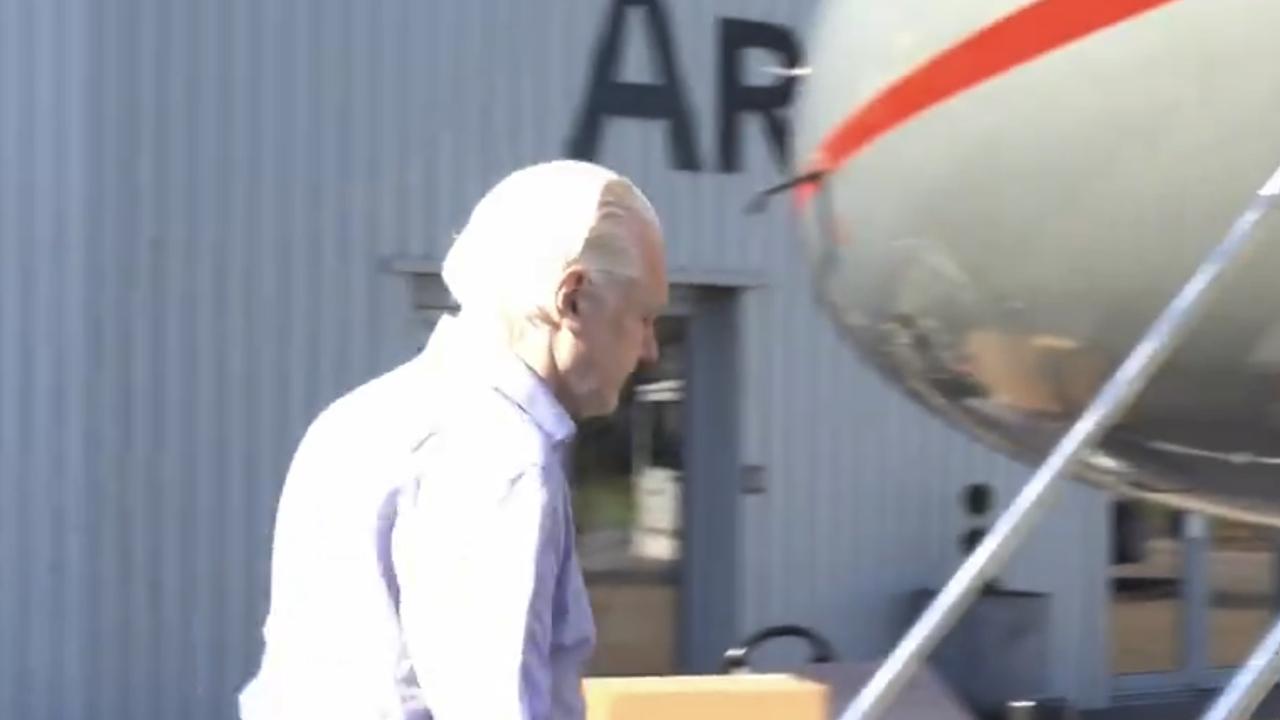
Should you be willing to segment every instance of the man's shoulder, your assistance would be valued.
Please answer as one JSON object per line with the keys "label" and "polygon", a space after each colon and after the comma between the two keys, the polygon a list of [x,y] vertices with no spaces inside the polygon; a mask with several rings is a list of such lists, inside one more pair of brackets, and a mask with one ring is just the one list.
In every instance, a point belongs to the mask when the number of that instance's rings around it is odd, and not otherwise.
{"label": "man's shoulder", "polygon": [[533,418],[501,391],[468,375],[431,365],[421,354],[345,392],[320,410],[305,430],[297,452],[317,463],[368,462],[384,455],[419,450],[420,460],[453,464],[465,463],[487,474],[519,473],[554,463],[552,441]]}
{"label": "man's shoulder", "polygon": [[495,389],[479,386],[452,388],[441,407],[436,407],[428,453],[432,457],[446,458],[451,462],[475,463],[476,468],[496,473],[513,475],[545,467],[555,461],[551,440],[524,411]]}

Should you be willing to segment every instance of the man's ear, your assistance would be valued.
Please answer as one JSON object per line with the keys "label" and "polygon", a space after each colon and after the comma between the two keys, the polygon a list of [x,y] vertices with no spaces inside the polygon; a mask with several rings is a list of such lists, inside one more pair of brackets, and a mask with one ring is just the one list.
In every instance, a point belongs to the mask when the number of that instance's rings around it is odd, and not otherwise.
{"label": "man's ear", "polygon": [[563,274],[560,282],[557,287],[555,306],[557,317],[563,320],[574,321],[578,320],[580,308],[582,291],[586,278],[585,273],[581,267],[571,267]]}

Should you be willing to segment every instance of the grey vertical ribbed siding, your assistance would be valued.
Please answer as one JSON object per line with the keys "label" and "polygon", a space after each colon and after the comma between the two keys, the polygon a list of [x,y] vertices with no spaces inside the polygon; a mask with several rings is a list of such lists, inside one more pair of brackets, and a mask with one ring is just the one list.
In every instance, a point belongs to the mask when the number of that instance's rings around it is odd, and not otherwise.
{"label": "grey vertical ribbed siding", "polygon": [[55,718],[84,715],[86,697],[66,688],[83,688],[90,668],[83,654],[91,598],[88,584],[89,480],[85,440],[86,384],[91,381],[92,364],[87,362],[86,209],[87,30],[85,4],[76,0],[27,1],[0,0],[0,718]]}
{"label": "grey vertical ribbed siding", "polygon": [[[0,718],[234,718],[234,693],[256,666],[275,499],[294,444],[311,416],[339,392],[402,359],[413,347],[406,289],[381,263],[401,254],[439,257],[482,189],[516,165],[564,153],[608,4],[317,0],[168,2],[164,0],[0,0],[0,152],[0,638]],[[777,21],[803,29],[807,2],[665,2],[694,117],[702,174],[670,171],[665,133],[658,124],[616,120],[604,135],[601,160],[637,177],[662,212],[677,275],[727,274],[764,280],[743,296],[743,461],[766,466],[769,492],[742,499],[742,630],[779,620],[812,623],[854,656],[884,652],[895,636],[901,598],[914,588],[940,582],[954,565],[960,485],[975,478],[996,481],[1004,501],[1026,474],[925,417],[855,363],[813,304],[784,198],[760,216],[741,212],[750,194],[778,179],[756,122],[744,124],[744,173],[716,173],[716,22],[723,15]],[[1013,565],[1011,583],[1053,592],[1055,681],[1062,692],[1096,702],[1105,688],[1104,514],[1096,495],[1074,487]],[[634,16],[623,76],[650,78]]]}
{"label": "grey vertical ribbed siding", "polygon": [[401,356],[412,340],[404,335],[406,307],[400,282],[378,271],[383,256],[420,246],[431,230],[410,214],[430,194],[422,140],[430,111],[397,68],[428,50],[406,42],[413,28],[430,28],[426,11],[411,4],[203,2],[191,4],[138,0],[98,9],[99,44],[94,186],[103,193],[100,210],[110,237],[94,246],[102,309],[93,342],[103,362],[94,453],[104,470],[100,498],[98,657],[91,689],[99,716],[113,718],[233,718],[235,692],[253,669],[259,646],[256,630],[266,605],[267,554],[275,499],[291,450],[308,419],[332,396]]}

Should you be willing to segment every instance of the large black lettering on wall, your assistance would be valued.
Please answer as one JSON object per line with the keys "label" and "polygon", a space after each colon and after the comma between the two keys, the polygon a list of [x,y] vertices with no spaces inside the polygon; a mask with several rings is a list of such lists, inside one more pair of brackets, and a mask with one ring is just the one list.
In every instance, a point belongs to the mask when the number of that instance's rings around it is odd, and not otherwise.
{"label": "large black lettering on wall", "polygon": [[741,164],[741,116],[752,113],[759,114],[764,123],[765,132],[776,161],[785,169],[791,162],[791,135],[789,121],[783,111],[791,102],[795,81],[794,76],[784,74],[775,82],[763,85],[744,85],[742,74],[742,59],[751,48],[767,50],[778,55],[778,67],[790,69],[799,66],[800,55],[797,41],[787,28],[769,23],[729,18],[720,21],[719,93],[720,109],[718,128],[720,169],[725,172],[738,172]]}
{"label": "large black lettering on wall", "polygon": [[[596,158],[605,123],[611,116],[665,121],[669,148],[675,167],[692,172],[699,169],[698,153],[683,80],[675,59],[668,20],[659,0],[615,0],[607,20],[606,30],[592,57],[593,68],[585,101],[579,113],[569,145],[569,155],[582,159]],[[622,48],[621,41],[628,9],[640,10],[644,16],[651,55],[658,63],[657,83],[624,82],[618,79]]]}

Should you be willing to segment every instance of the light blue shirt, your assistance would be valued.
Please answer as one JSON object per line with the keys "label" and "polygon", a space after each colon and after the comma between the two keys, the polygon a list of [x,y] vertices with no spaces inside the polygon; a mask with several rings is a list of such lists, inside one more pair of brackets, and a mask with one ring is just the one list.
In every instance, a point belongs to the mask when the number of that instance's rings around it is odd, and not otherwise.
{"label": "light blue shirt", "polygon": [[322,412],[304,434],[288,473],[278,508],[273,547],[270,609],[263,630],[265,645],[259,671],[239,695],[243,720],[575,719],[583,717],[581,675],[595,644],[595,627],[577,556],[565,469],[575,424],[542,381],[519,359],[452,316],[442,318],[422,354],[345,395]]}

